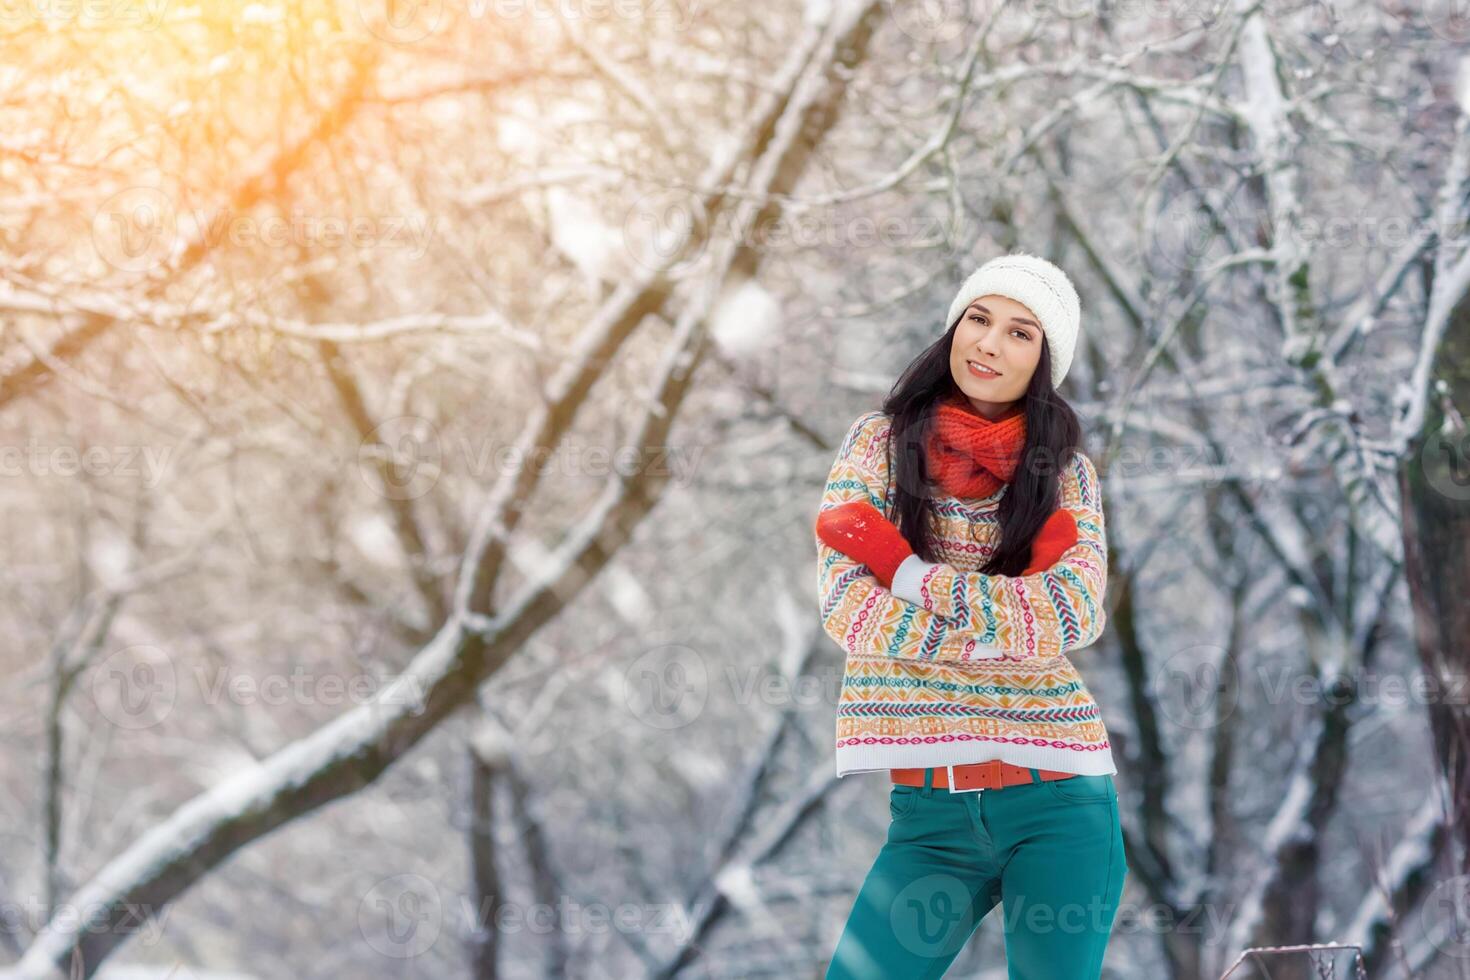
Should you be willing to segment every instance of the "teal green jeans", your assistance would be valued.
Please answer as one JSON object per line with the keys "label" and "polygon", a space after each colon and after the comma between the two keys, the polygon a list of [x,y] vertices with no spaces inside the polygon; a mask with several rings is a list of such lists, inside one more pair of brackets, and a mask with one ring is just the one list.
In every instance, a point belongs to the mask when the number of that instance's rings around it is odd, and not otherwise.
{"label": "teal green jeans", "polygon": [[858,894],[825,976],[830,980],[933,980],[942,976],[980,921],[1000,903],[1009,980],[1097,980],[1127,871],[1116,790],[1110,774],[1042,781],[1034,768],[1031,783],[957,794],[934,786],[931,769],[924,787],[893,786],[890,797],[891,822],[888,836]]}

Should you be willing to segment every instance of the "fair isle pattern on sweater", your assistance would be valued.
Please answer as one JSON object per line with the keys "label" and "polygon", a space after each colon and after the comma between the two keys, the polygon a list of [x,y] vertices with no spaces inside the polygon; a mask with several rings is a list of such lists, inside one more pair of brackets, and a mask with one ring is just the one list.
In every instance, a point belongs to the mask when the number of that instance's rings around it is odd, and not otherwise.
{"label": "fair isle pattern on sweater", "polygon": [[[1106,624],[1107,549],[1100,481],[1089,458],[1077,452],[1061,472],[1061,506],[1073,510],[1080,538],[1052,568],[1030,576],[1010,577],[978,574],[1000,537],[996,511],[1006,487],[986,499],[937,498],[933,516],[938,563],[910,560],[885,590],[867,567],[817,540],[820,606],[824,630],[845,649],[846,661],[836,720],[836,774],[896,768],[954,765],[1000,759],[1017,765],[1095,775],[1117,773],[1100,710],[1068,655],[1095,642]],[[880,411],[858,417],[844,440],[826,483],[820,509],[855,500],[866,501],[884,513],[891,488],[887,448],[891,419]]]}

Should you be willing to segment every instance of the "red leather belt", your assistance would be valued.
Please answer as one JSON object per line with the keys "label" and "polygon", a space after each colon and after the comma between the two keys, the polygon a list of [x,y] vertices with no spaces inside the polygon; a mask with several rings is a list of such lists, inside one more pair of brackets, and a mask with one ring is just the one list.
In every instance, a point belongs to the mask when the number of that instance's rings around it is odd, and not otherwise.
{"label": "red leather belt", "polygon": [[[995,760],[986,762],[933,768],[932,787],[949,789],[953,792],[968,792],[999,788],[1032,782],[1030,768]],[[895,768],[890,770],[894,784],[921,787],[925,785],[926,767],[914,768]],[[1076,773],[1038,769],[1041,780],[1065,779],[1077,775]]]}

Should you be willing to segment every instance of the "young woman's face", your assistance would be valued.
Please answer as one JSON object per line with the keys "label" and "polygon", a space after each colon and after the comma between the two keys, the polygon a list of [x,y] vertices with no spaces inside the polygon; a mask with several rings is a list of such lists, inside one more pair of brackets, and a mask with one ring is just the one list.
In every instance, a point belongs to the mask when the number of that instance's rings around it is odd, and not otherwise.
{"label": "young woman's face", "polygon": [[1039,320],[1026,306],[1003,296],[987,295],[972,301],[962,315],[954,334],[950,356],[951,372],[955,382],[977,411],[988,418],[998,417],[1022,397],[1039,362],[1043,336]]}

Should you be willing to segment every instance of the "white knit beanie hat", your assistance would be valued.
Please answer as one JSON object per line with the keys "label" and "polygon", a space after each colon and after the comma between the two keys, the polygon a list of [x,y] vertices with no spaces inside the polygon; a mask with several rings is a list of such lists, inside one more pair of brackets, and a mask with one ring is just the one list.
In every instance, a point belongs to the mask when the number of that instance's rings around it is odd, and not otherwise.
{"label": "white knit beanie hat", "polygon": [[1065,272],[1044,258],[1022,252],[1017,252],[988,260],[967,278],[954,298],[944,325],[946,330],[975,299],[992,294],[1005,296],[1026,306],[1039,320],[1050,347],[1052,384],[1058,388],[1068,371],[1075,352],[1080,326],[1080,301],[1075,288]]}

